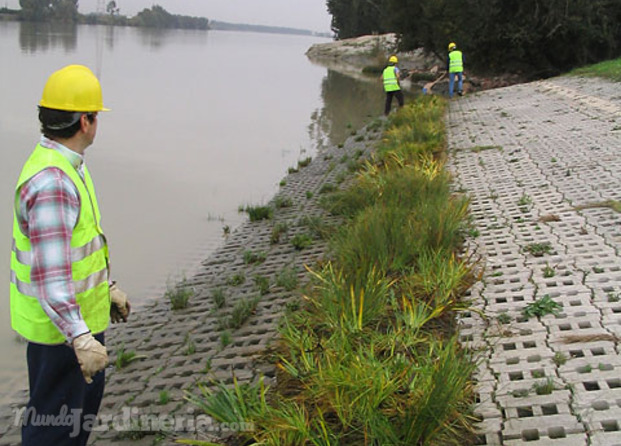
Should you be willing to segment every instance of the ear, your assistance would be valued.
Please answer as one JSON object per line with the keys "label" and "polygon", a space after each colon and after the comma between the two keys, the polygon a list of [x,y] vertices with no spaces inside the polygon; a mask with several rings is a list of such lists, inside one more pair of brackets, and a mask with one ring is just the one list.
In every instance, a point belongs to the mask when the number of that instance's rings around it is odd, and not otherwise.
{"label": "ear", "polygon": [[81,130],[82,131],[86,131],[87,127],[88,126],[93,124],[89,121],[87,116],[86,113],[83,113],[80,118]]}

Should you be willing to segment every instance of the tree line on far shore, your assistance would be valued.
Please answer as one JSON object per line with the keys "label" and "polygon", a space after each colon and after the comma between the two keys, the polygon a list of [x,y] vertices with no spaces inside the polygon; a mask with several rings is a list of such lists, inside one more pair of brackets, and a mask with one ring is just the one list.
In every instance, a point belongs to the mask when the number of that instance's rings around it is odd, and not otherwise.
{"label": "tree line on far shore", "polygon": [[186,16],[171,14],[159,5],[155,5],[150,8],[145,8],[133,17],[129,18],[120,14],[120,9],[114,0],[110,0],[107,4],[105,13],[83,15],[78,12],[78,0],[20,0],[21,11],[17,11],[17,19],[25,21],[47,21],[94,24],[104,24],[126,26],[134,26],[160,28],[205,29],[209,29],[209,23],[207,18]]}
{"label": "tree line on far shore", "polygon": [[400,37],[401,50],[408,50],[421,47],[444,57],[448,42],[456,41],[467,56],[468,66],[481,72],[496,73],[509,72],[539,77],[553,76],[577,67],[621,56],[621,1],[617,0],[326,0],[328,9],[332,17],[332,27],[338,38],[347,38],[376,33],[396,32]]}

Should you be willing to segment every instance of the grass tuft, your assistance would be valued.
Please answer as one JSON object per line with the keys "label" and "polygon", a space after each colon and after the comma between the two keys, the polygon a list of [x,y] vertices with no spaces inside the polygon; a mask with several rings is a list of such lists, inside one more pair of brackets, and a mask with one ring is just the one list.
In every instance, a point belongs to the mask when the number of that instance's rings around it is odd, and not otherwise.
{"label": "grass tuft", "polygon": [[273,209],[269,206],[247,206],[242,209],[248,213],[250,221],[252,222],[269,219],[273,219]]}
{"label": "grass tuft", "polygon": [[545,315],[550,314],[557,315],[562,307],[562,305],[552,300],[552,298],[547,294],[542,297],[542,298],[528,304],[526,306],[522,311],[523,316],[527,319],[531,317],[541,317]]}
{"label": "grass tuft", "polygon": [[169,287],[165,293],[164,297],[170,301],[172,310],[179,310],[187,308],[190,299],[194,294],[193,289],[187,285],[187,281],[184,279],[180,283],[173,287]]}

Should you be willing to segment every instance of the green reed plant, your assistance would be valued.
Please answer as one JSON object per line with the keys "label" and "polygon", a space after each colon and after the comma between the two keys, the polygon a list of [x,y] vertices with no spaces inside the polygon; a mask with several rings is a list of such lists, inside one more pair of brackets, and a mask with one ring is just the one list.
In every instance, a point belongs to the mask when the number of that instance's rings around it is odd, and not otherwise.
{"label": "green reed plant", "polygon": [[565,364],[568,360],[568,357],[562,352],[555,352],[553,359],[554,364],[558,367],[560,367]]}
{"label": "green reed plant", "polygon": [[349,217],[353,217],[361,210],[365,208],[376,200],[376,193],[375,189],[358,187],[355,186],[349,189],[337,191],[329,195],[322,196],[319,202],[320,207],[334,215],[341,215]]}
{"label": "green reed plant", "polygon": [[[275,407],[266,405],[265,410],[266,415],[253,421],[249,428],[254,429],[254,434],[244,433],[241,436],[245,439],[255,438],[251,444],[259,444],[268,446],[287,445],[301,445],[306,444],[312,436],[310,428],[313,422],[309,418],[308,414],[303,406],[299,406],[296,402],[283,401],[278,403]],[[273,429],[263,423],[264,418],[275,421],[278,425],[278,429]],[[311,439],[310,444],[322,444],[320,443],[313,443]],[[204,446],[218,446],[210,444]]]}
{"label": "green reed plant", "polygon": [[320,188],[318,192],[320,194],[325,194],[334,192],[338,189],[337,186],[331,183],[324,183]]}
{"label": "green reed plant", "polygon": [[287,223],[285,222],[278,222],[273,226],[272,231],[270,237],[270,244],[275,244],[279,243],[281,236],[288,231],[289,227]]}
{"label": "green reed plant", "polygon": [[370,270],[366,277],[361,277],[356,280],[352,280],[352,276],[347,274],[342,269],[335,269],[332,263],[328,263],[320,272],[309,270],[315,282],[315,295],[309,299],[311,305],[319,306],[324,324],[333,327],[338,327],[346,332],[360,331],[370,324],[377,321],[386,311],[390,288],[393,282],[376,270]]}
{"label": "green reed plant", "polygon": [[116,356],[115,365],[117,370],[124,368],[132,362],[136,356],[136,352],[131,350],[126,350],[123,344],[116,352]]}
{"label": "green reed plant", "polygon": [[269,293],[270,284],[270,280],[269,277],[261,275],[255,275],[254,280],[255,286],[256,286],[258,290],[260,295],[264,295],[268,293]]}
{"label": "green reed plant", "polygon": [[167,390],[163,390],[159,392],[159,397],[158,404],[163,405],[167,404],[170,400],[170,395]]}
{"label": "green reed plant", "polygon": [[264,205],[252,206],[248,205],[243,208],[244,211],[248,213],[249,219],[252,222],[268,219],[273,219],[273,209],[269,206]]}
{"label": "green reed plant", "polygon": [[395,324],[403,334],[412,334],[415,336],[419,336],[421,330],[431,321],[443,313],[443,308],[435,309],[427,303],[414,301],[404,294],[401,299],[401,302],[392,303],[398,311],[395,312],[396,322]]}
{"label": "green reed plant", "polygon": [[298,226],[307,227],[312,236],[324,239],[328,238],[334,231],[334,227],[329,224],[320,216],[307,216],[302,217],[298,222]]}
{"label": "green reed plant", "polygon": [[274,200],[274,204],[277,210],[278,209],[285,208],[293,206],[293,200],[291,197],[285,196],[277,196]]}
{"label": "green reed plant", "polygon": [[420,239],[410,229],[410,220],[411,214],[408,210],[394,206],[386,206],[377,204],[364,210],[353,220],[351,224],[344,227],[332,240],[332,247],[338,263],[345,269],[364,277],[370,271],[374,269],[383,274],[400,271],[413,262],[420,247]]}
{"label": "green reed plant", "polygon": [[414,272],[405,278],[403,287],[411,299],[429,304],[437,310],[442,310],[438,317],[443,313],[456,310],[464,306],[461,297],[465,292],[477,279],[470,264],[463,260],[458,258],[452,253],[441,250],[439,251],[424,251],[417,257]]}
{"label": "green reed plant", "polygon": [[240,384],[235,376],[233,376],[233,386],[230,387],[220,382],[215,382],[211,387],[203,384],[198,384],[199,395],[188,392],[187,391],[184,398],[191,403],[195,405],[206,414],[210,416],[215,420],[222,423],[234,423],[238,425],[247,423],[259,413],[263,412],[266,407],[266,402],[265,397],[267,390],[262,378],[257,385],[246,383]]}
{"label": "green reed plant", "polygon": [[[326,336],[314,341],[322,346],[320,355],[309,355],[314,343],[297,332],[296,355],[288,364],[280,366],[284,373],[303,378],[307,394],[302,396],[309,410],[315,410],[310,418],[322,417],[331,421],[326,423],[325,429],[338,438],[337,444],[364,444],[365,438],[372,438],[378,444],[463,444],[458,436],[451,441],[446,433],[449,429],[453,435],[468,425],[471,412],[469,406],[473,393],[470,377],[475,365],[459,347],[456,339],[450,338],[446,341],[423,339],[417,336],[407,336],[400,332],[369,332],[362,343],[359,336]],[[321,413],[311,402],[321,401]],[[287,332],[290,336],[296,332],[288,326]],[[404,418],[396,414],[407,414]]]}
{"label": "green reed plant", "polygon": [[246,277],[243,271],[241,271],[234,274],[227,279],[227,284],[233,286],[238,286],[246,282]]}
{"label": "green reed plant", "polygon": [[126,350],[125,346],[123,343],[116,352],[115,366],[117,370],[119,370],[126,367],[133,362],[137,360],[147,359],[147,355],[138,355],[135,351],[131,350]]}
{"label": "green reed plant", "polygon": [[191,338],[189,333],[186,333],[186,335],[184,339],[184,344],[185,348],[183,352],[184,355],[193,355],[196,351],[196,345],[194,341]]}
{"label": "green reed plant", "polygon": [[290,266],[286,266],[279,272],[276,278],[276,285],[282,287],[287,291],[292,291],[298,286],[299,280],[297,273],[294,267]]}
{"label": "green reed plant", "polygon": [[254,312],[259,301],[260,301],[260,297],[256,297],[251,299],[243,299],[237,302],[232,309],[231,314],[226,321],[225,325],[227,328],[236,329],[240,328],[250,317]]}
{"label": "green reed plant", "polygon": [[303,233],[297,234],[290,238],[290,242],[296,250],[302,250],[312,246],[313,242],[313,238],[310,234]]}
{"label": "green reed plant", "polygon": [[187,284],[187,280],[184,278],[181,282],[173,286],[168,286],[166,291],[164,295],[165,299],[169,300],[172,310],[179,310],[187,308],[190,298],[194,295],[194,291],[192,287]]}
{"label": "green reed plant", "polygon": [[434,250],[441,251],[449,251],[453,250],[462,243],[466,230],[466,225],[464,222],[468,212],[469,198],[461,196],[446,200],[443,205],[440,197],[435,197],[431,196],[427,204],[418,210],[415,215],[414,225],[413,230],[424,235],[426,246]]}
{"label": "green reed plant", "polygon": [[258,251],[246,250],[243,254],[244,264],[259,264],[265,261],[267,257],[267,253],[264,251]]}
{"label": "green reed plant", "polygon": [[297,379],[315,372],[317,369],[317,364],[315,350],[320,340],[308,335],[310,321],[306,319],[306,315],[297,312],[287,314],[282,320],[279,326],[279,332],[284,342],[289,348],[286,356],[281,356],[277,365],[281,369],[292,378]]}
{"label": "green reed plant", "polygon": [[216,308],[218,309],[223,308],[226,303],[226,295],[223,289],[219,287],[214,289],[211,292],[211,298]]}
{"label": "green reed plant", "polygon": [[524,247],[524,251],[529,253],[536,257],[542,257],[543,255],[551,253],[553,249],[550,242],[542,242],[540,243],[531,243]]}
{"label": "green reed plant", "polygon": [[231,344],[232,340],[232,336],[230,331],[229,330],[225,330],[221,332],[220,337],[220,344],[222,348],[223,348]]}
{"label": "green reed plant", "polygon": [[307,167],[311,162],[312,161],[312,157],[308,157],[298,161],[298,167],[301,168]]}
{"label": "green reed plant", "polygon": [[352,217],[362,210],[379,202],[392,204],[411,209],[422,206],[427,196],[440,196],[448,199],[450,192],[450,176],[440,170],[442,166],[427,156],[420,157],[422,162],[416,165],[406,165],[407,160],[392,151],[386,158],[381,167],[367,162],[364,168],[358,176],[356,182],[348,189],[339,191],[320,201],[320,205],[325,209],[334,214]]}
{"label": "green reed plant", "polygon": [[556,391],[556,386],[553,378],[548,376],[545,380],[537,382],[533,385],[533,389],[537,395],[547,395],[551,394],[555,389]]}
{"label": "green reed plant", "polygon": [[318,413],[329,419],[335,417],[338,423],[331,421],[326,423],[329,429],[341,437],[339,444],[364,444],[364,437],[373,438],[379,444],[397,444],[398,438],[391,430],[390,426],[392,422],[391,412],[382,410],[406,385],[406,368],[403,363],[396,371],[388,361],[384,361],[364,349],[360,350],[346,354],[336,351],[328,351],[323,367],[307,381],[312,399],[322,402],[323,413]]}
{"label": "green reed plant", "polygon": [[443,100],[436,96],[427,96],[405,108],[402,113],[393,115],[390,119],[390,127],[386,130],[378,151],[380,158],[389,151],[396,150],[405,157],[409,159],[422,153],[439,152],[446,146],[446,139]]}
{"label": "green reed plant", "polygon": [[404,444],[421,444],[460,445],[464,443],[459,433],[464,427],[469,425],[472,413],[468,405],[473,396],[473,386],[470,378],[476,367],[471,358],[460,349],[456,338],[451,338],[446,341],[432,341],[425,353],[419,356],[422,366],[412,374],[409,388],[412,392],[413,403],[406,407],[402,423],[396,427]]}

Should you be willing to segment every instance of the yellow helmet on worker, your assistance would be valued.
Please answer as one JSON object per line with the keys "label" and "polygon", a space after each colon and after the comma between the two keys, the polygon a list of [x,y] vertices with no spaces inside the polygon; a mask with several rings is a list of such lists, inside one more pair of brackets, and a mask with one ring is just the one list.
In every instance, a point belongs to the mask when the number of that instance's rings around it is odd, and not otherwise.
{"label": "yellow helmet on worker", "polygon": [[389,63],[394,63],[394,64],[398,63],[398,59],[396,55],[391,55],[389,59]]}
{"label": "yellow helmet on worker", "polygon": [[456,49],[457,46],[456,43],[452,42],[448,44],[448,50],[451,51],[455,49]]}
{"label": "yellow helmet on worker", "polygon": [[99,81],[92,71],[88,67],[81,65],[69,65],[51,74],[45,85],[39,106],[57,110],[73,112],[97,112],[110,110],[103,106],[102,91]]}

